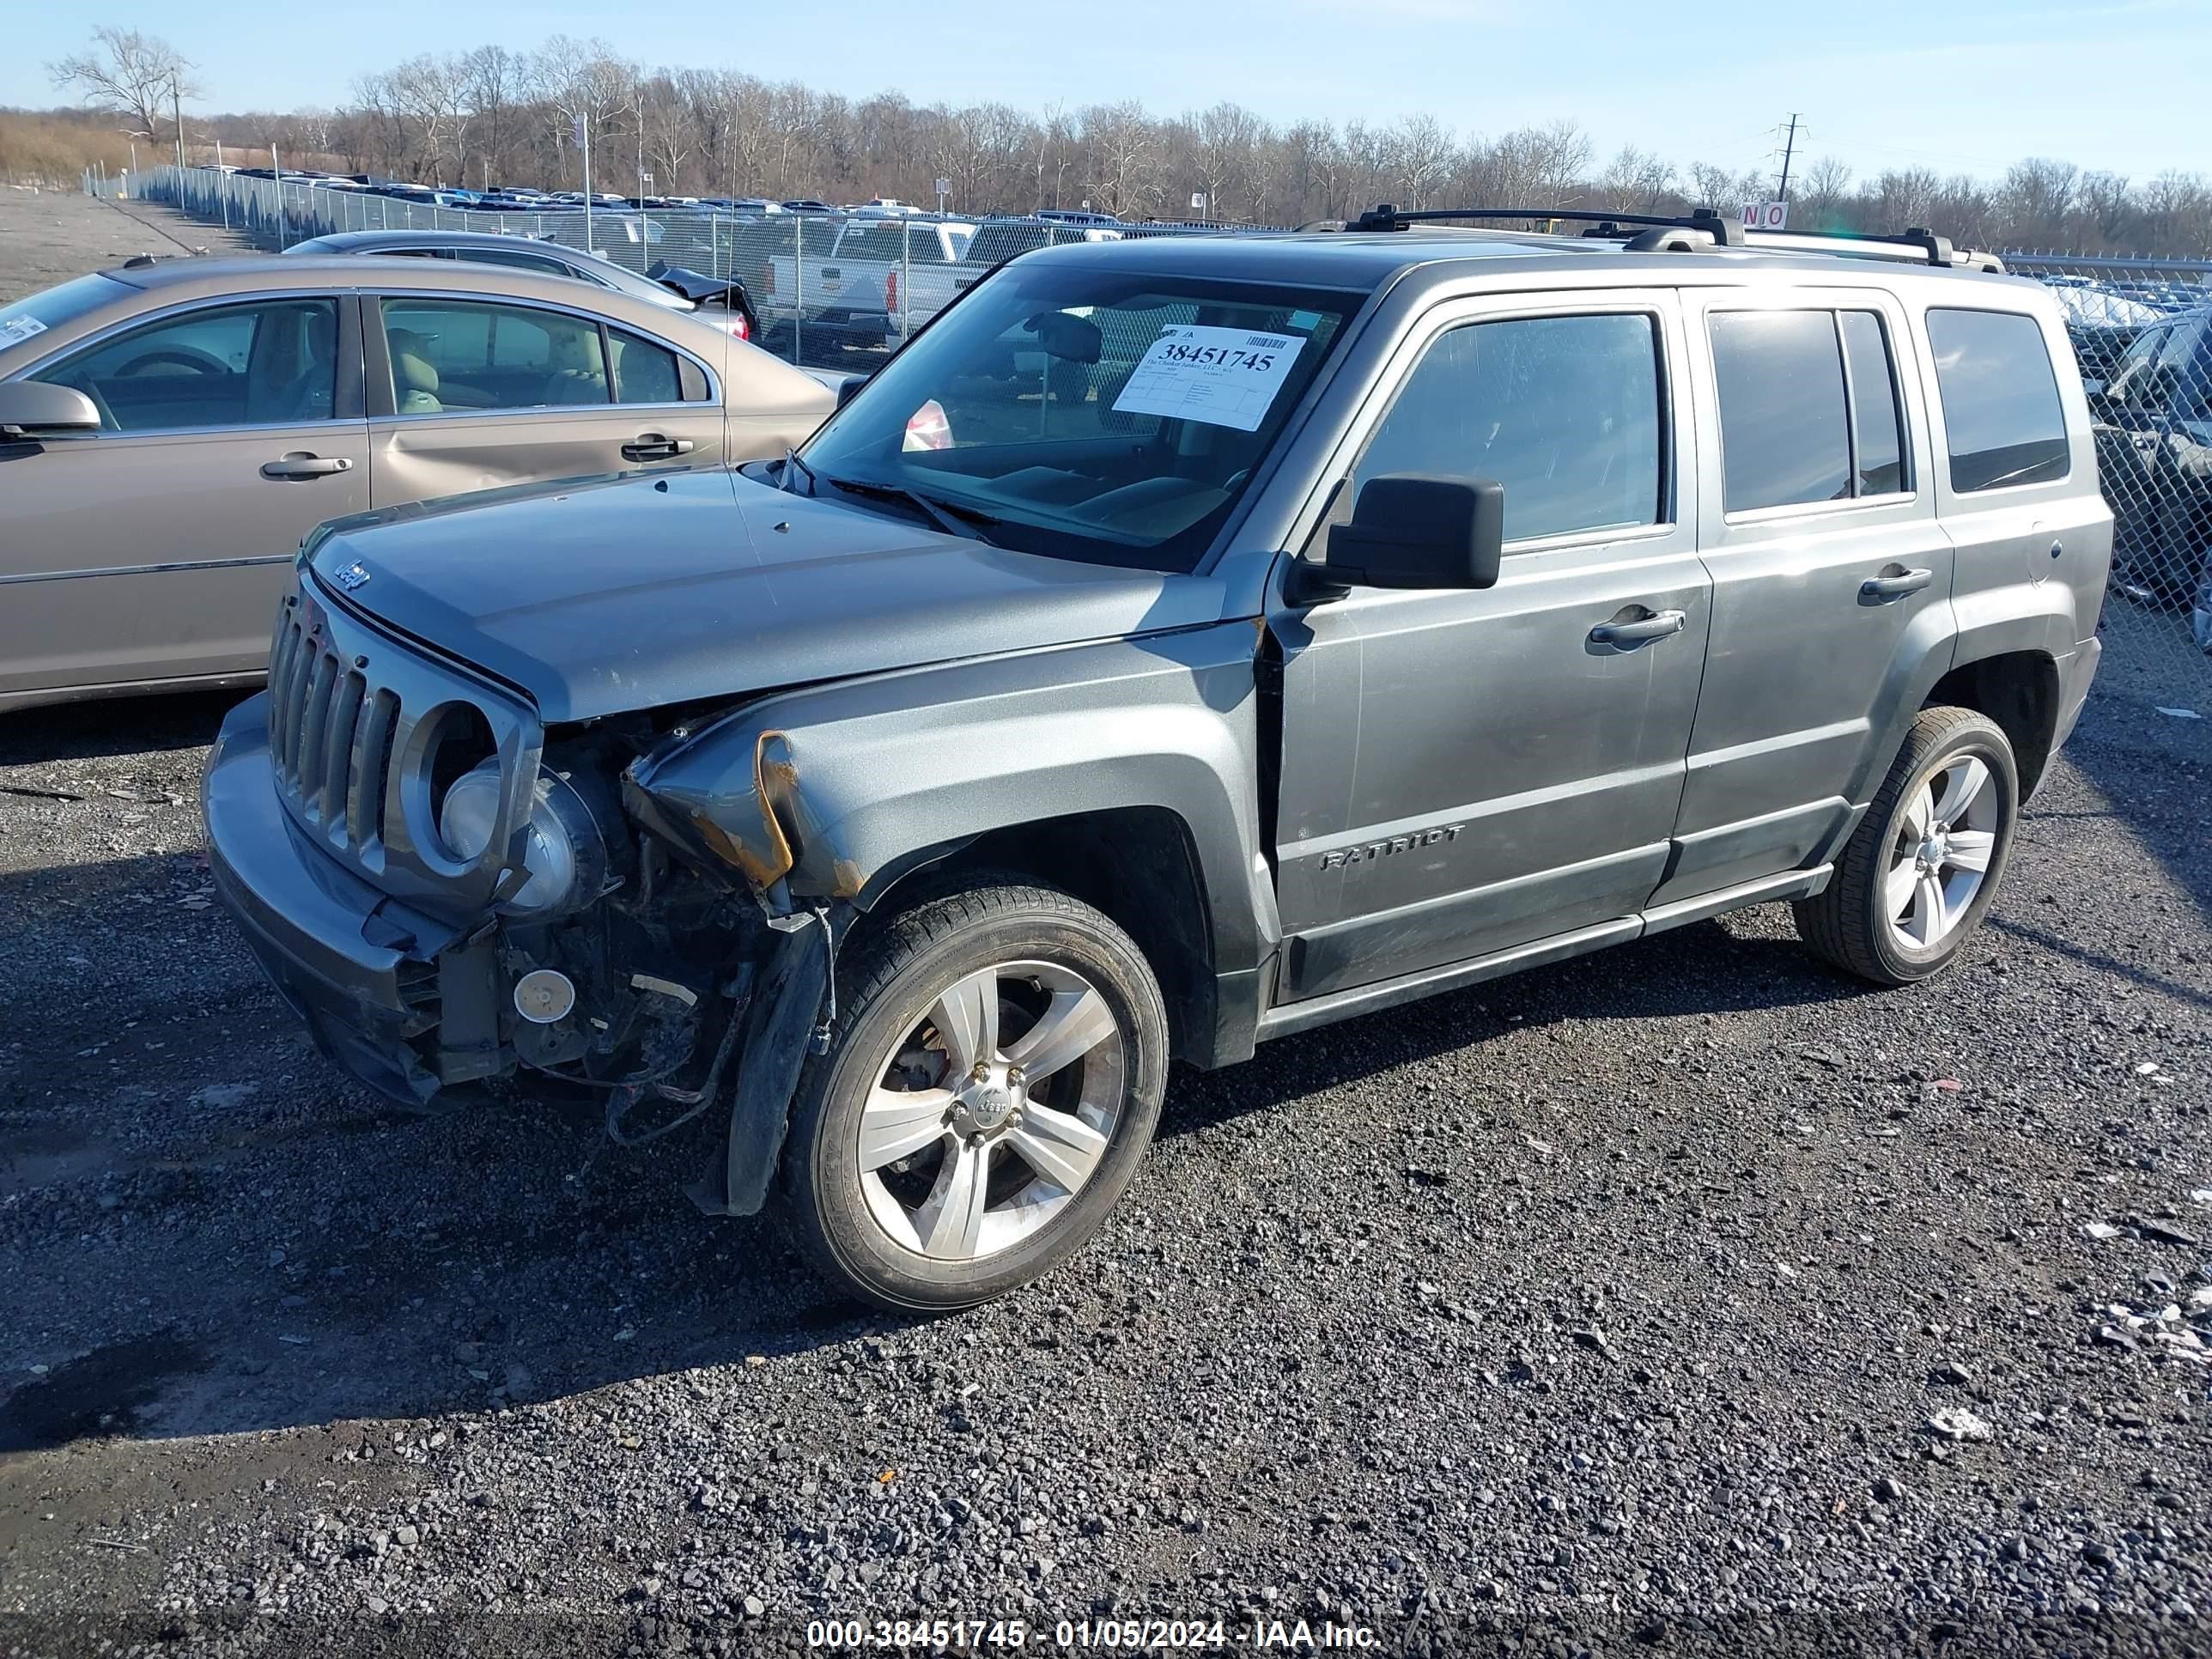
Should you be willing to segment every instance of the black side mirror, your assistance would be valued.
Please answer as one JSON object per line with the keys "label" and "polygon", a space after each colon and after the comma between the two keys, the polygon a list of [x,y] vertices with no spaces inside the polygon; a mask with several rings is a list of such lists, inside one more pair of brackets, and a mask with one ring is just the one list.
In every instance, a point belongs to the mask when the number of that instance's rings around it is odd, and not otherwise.
{"label": "black side mirror", "polygon": [[836,394],[836,408],[841,410],[855,398],[867,382],[870,376],[854,374],[839,384]]}
{"label": "black side mirror", "polygon": [[1409,474],[1386,475],[1370,479],[1360,490],[1351,522],[1331,526],[1325,575],[1338,581],[1378,587],[1483,589],[1495,585],[1500,574],[1504,520],[1504,486],[1498,482]]}

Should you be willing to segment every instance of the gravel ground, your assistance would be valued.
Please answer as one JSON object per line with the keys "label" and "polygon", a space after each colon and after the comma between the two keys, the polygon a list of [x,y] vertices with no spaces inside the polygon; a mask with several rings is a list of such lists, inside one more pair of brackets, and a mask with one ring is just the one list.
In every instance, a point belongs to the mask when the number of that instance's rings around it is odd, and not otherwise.
{"label": "gravel ground", "polygon": [[706,1223],[677,1195],[696,1145],[619,1152],[583,1117],[521,1105],[410,1116],[340,1081],[264,988],[209,889],[194,797],[219,701],[125,702],[0,718],[0,1651],[550,1653],[799,1650],[820,1619],[1021,1620],[1041,1649],[1062,1620],[1220,1619],[1225,1650],[1322,1620],[1364,1626],[1389,1651],[2205,1651],[2212,1644],[2212,721],[2174,720],[2124,689],[2100,695],[2033,809],[1995,921],[1951,975],[1916,991],[1872,993],[1817,968],[1767,908],[1267,1047],[1247,1066],[1172,1084],[1158,1145],[1111,1225],[1069,1271],[1000,1304],[931,1322],[859,1316],[808,1277],[771,1220]]}
{"label": "gravel ground", "polygon": [[0,186],[0,304],[142,253],[168,257],[196,250],[216,252],[252,251],[244,240],[228,235],[220,226],[199,225],[149,204],[101,202],[85,196]]}

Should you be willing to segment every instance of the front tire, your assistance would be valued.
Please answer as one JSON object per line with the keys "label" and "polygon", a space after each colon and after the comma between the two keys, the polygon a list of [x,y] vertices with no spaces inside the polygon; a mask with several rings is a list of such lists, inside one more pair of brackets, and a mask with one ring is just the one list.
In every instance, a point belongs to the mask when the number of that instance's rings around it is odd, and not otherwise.
{"label": "front tire", "polygon": [[2010,855],[2019,811],[2018,774],[2011,746],[2002,727],[1973,709],[1936,706],[1919,713],[1887,777],[1847,844],[1826,890],[1792,907],[1800,936],[1814,952],[1840,969],[1881,985],[1899,986],[1929,978],[1951,963],[1978,927],[1993,900]]}
{"label": "front tire", "polygon": [[1131,1179],[1156,1125],[1168,1065],[1167,1022],[1158,983],[1136,945],[1104,915],[1063,893],[1031,886],[994,884],[933,900],[894,915],[841,964],[837,1018],[828,1054],[808,1060],[795,1100],[784,1166],[784,1188],[800,1239],[826,1277],[883,1307],[939,1312],[973,1305],[1032,1281],[1071,1255],[1094,1233]]}

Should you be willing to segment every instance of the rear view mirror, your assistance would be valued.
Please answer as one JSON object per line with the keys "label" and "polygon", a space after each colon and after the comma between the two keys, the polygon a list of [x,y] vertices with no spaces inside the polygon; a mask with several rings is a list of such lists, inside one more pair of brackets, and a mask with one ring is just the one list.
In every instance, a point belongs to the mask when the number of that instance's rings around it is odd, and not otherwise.
{"label": "rear view mirror", "polygon": [[88,394],[71,387],[43,382],[19,380],[0,383],[0,436],[19,439],[97,430],[102,426],[100,411]]}
{"label": "rear view mirror", "polygon": [[1054,358],[1085,365],[1098,363],[1103,354],[1103,333],[1095,323],[1059,311],[1044,311],[1032,316],[1024,322],[1024,330],[1036,336],[1043,350]]}
{"label": "rear view mirror", "polygon": [[1369,480],[1359,492],[1351,523],[1333,526],[1328,533],[1326,574],[1334,581],[1388,588],[1484,589],[1496,584],[1501,570],[1504,487],[1497,482],[1406,473],[1381,476]]}

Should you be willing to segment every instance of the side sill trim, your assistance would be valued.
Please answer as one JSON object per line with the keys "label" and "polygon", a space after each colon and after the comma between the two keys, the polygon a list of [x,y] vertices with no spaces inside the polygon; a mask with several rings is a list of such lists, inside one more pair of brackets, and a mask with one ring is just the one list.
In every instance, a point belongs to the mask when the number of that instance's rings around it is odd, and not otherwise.
{"label": "side sill trim", "polygon": [[1825,890],[1834,872],[1832,864],[1808,870],[1786,872],[1692,897],[1641,915],[1604,922],[1488,955],[1274,1007],[1261,1015],[1255,1036],[1260,1042],[1286,1036],[1554,962],[1754,904],[1808,896]]}

